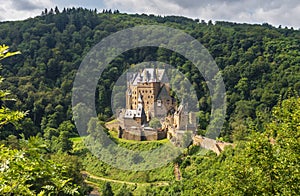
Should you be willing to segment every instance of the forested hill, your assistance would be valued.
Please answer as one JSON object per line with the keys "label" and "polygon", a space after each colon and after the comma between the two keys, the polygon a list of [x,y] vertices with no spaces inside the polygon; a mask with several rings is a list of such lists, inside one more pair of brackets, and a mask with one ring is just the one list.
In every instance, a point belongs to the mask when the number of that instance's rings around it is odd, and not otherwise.
{"label": "forested hill", "polygon": [[[17,97],[17,101],[6,103],[12,107],[25,111],[29,110],[28,118],[22,122],[23,126],[4,128],[1,132],[1,139],[12,133],[17,134],[23,132],[25,136],[33,135],[48,128],[58,129],[61,124],[66,126],[71,124],[71,92],[74,76],[84,56],[91,48],[105,37],[120,30],[138,25],[157,24],[181,29],[200,41],[210,52],[222,72],[226,87],[228,104],[227,119],[222,135],[226,140],[243,139],[248,126],[261,126],[267,120],[271,109],[279,100],[300,92],[300,32],[292,29],[275,28],[267,24],[260,25],[238,24],[226,22],[218,22],[214,24],[210,21],[196,20],[176,16],[132,15],[108,11],[100,14],[96,10],[76,9],[68,9],[43,12],[41,16],[23,21],[7,22],[0,23],[0,43],[11,46],[12,51],[20,50],[23,54],[2,61],[3,66],[1,72],[6,79],[1,88],[10,89]],[[104,72],[104,79],[96,92],[97,100],[97,109],[100,117],[104,120],[111,116],[110,101],[110,91],[104,89],[112,89],[114,81],[132,64],[148,60],[159,60],[175,66],[188,77],[198,93],[200,110],[200,128],[205,131],[210,113],[210,102],[208,89],[203,79],[192,64],[174,53],[159,48],[145,48],[134,51],[128,52],[120,56],[112,62],[110,68]]]}

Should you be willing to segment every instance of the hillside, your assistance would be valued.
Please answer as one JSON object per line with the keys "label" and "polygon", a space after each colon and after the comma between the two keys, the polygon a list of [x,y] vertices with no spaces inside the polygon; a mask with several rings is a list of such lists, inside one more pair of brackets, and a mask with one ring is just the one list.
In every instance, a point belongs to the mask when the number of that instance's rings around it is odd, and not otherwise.
{"label": "hillside", "polygon": [[[13,120],[0,127],[0,194],[17,194],[32,195],[39,194],[83,195],[92,190],[87,186],[87,182],[104,194],[119,193],[116,195],[230,195],[295,195],[299,193],[299,154],[300,84],[300,31],[286,28],[275,28],[268,24],[256,25],[205,21],[176,16],[162,16],[130,14],[107,11],[101,12],[79,8],[69,8],[59,11],[43,12],[40,16],[22,21],[0,22],[0,43],[10,46],[10,51],[20,51],[22,54],[1,60],[1,76],[6,79],[0,84],[2,90],[9,90],[17,101],[5,100],[4,91],[0,98],[1,106],[22,111],[28,111],[26,117],[17,123]],[[73,82],[79,65],[91,48],[104,38],[118,31],[131,27],[150,24],[161,25],[180,29],[192,36],[205,46],[214,58],[222,74],[226,89],[227,112],[226,121],[218,139],[227,142],[234,142],[234,147],[228,147],[218,156],[212,152],[207,152],[196,146],[191,146],[172,162],[158,169],[147,171],[124,171],[115,168],[99,160],[83,146],[82,139],[78,135],[73,119],[71,102]],[[111,108],[111,95],[114,85],[123,72],[135,64],[145,61],[154,61],[159,60],[175,67],[187,77],[197,93],[200,112],[196,113],[199,118],[198,135],[205,135],[210,118],[211,102],[208,86],[200,73],[192,63],[182,56],[169,50],[155,47],[144,47],[128,51],[114,59],[104,71],[96,90],[96,109],[100,122],[93,119],[98,127],[113,119]],[[169,140],[142,143],[113,138],[118,145],[128,149],[140,151],[157,148]],[[116,137],[116,132],[107,132],[112,137]],[[3,116],[7,115],[4,110]]]}
{"label": "hillside", "polygon": [[[270,110],[279,100],[287,97],[287,93],[299,92],[300,88],[299,51],[299,42],[300,32],[289,29],[278,29],[266,24],[260,25],[237,24],[225,22],[218,22],[214,25],[209,22],[193,20],[187,18],[174,16],[162,17],[150,15],[131,15],[119,13],[97,13],[93,11],[79,8],[77,9],[66,9],[59,13],[52,13],[24,21],[6,22],[0,24],[0,37],[1,43],[11,46],[12,50],[19,50],[23,54],[2,62],[2,74],[6,79],[3,87],[11,90],[16,95],[18,100],[15,107],[24,111],[29,110],[29,117],[26,121],[28,134],[35,134],[48,127],[57,128],[64,121],[71,119],[71,108],[70,104],[72,83],[77,69],[86,53],[103,38],[119,30],[142,24],[155,24],[164,25],[181,29],[188,33],[201,42],[209,51],[222,71],[227,91],[227,117],[228,123],[224,126],[223,135],[228,140],[232,140],[229,136],[233,130],[239,129],[252,122],[257,125],[267,116],[265,112]],[[113,83],[129,65],[147,60],[158,59],[179,68],[191,82],[196,89],[199,100],[201,129],[205,130],[209,119],[210,109],[209,93],[206,84],[201,76],[187,60],[169,51],[155,48],[144,48],[134,52],[130,51],[120,56],[111,63],[111,67],[104,72],[105,81],[101,81],[97,94],[97,112],[105,119],[112,114],[110,107],[110,96]],[[21,132],[15,129],[16,134]]]}

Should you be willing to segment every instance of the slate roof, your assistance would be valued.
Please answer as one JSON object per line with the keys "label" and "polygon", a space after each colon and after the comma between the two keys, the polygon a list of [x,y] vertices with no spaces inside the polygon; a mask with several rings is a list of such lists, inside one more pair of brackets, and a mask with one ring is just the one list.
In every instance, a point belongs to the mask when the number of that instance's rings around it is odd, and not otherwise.
{"label": "slate roof", "polygon": [[146,68],[141,72],[137,72],[133,73],[131,72],[127,73],[127,80],[130,84],[135,86],[136,85],[139,83],[159,82],[163,82],[164,80],[165,75],[165,71],[164,69]]}

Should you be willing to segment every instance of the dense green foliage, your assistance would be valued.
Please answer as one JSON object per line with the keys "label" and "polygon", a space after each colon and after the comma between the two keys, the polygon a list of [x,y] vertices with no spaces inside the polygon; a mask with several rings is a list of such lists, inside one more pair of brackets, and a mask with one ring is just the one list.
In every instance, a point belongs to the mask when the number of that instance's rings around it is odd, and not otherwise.
{"label": "dense green foliage", "polygon": [[[17,111],[13,111],[7,107],[6,106],[4,103],[6,101],[13,101],[13,99],[9,98],[10,93],[9,91],[0,89],[0,100],[1,104],[0,113],[0,127],[1,127],[6,124],[10,123],[14,123],[25,117],[26,113],[24,112]],[[9,52],[9,47],[4,45],[2,47],[0,44],[0,60],[2,60],[11,56],[13,56],[19,54],[21,53],[19,52]],[[0,75],[0,84],[2,83],[4,79]],[[1,63],[0,65],[1,67]]]}
{"label": "dense green foliage", "polygon": [[[67,154],[49,154],[47,150],[53,145],[48,146],[46,142],[41,138],[37,136],[25,140],[23,133],[22,135],[22,139],[18,140],[16,136],[12,135],[8,136],[6,140],[1,140],[0,147],[0,194],[3,195],[53,195],[77,195],[86,193],[88,190],[83,182],[83,178],[80,173],[81,167],[78,159]],[[18,111],[12,111],[4,105],[3,105],[0,111],[0,126],[7,124],[13,124],[25,117],[26,113]],[[59,134],[65,136],[60,139],[58,144],[61,144],[61,151],[71,150],[72,144],[66,136],[67,131],[63,131]],[[8,52],[9,47],[4,45],[0,47],[0,60],[21,53],[17,52]],[[4,90],[0,90],[1,98],[0,96],[1,102],[7,101],[6,96],[10,94]]]}
{"label": "dense green foliage", "polygon": [[[171,178],[158,178],[153,181],[166,180],[172,182],[169,186],[155,187],[145,187],[143,190],[150,194],[164,195],[169,194],[192,195],[273,195],[297,195],[299,191],[300,176],[298,171],[300,170],[300,149],[299,145],[300,139],[300,112],[300,98],[293,97],[286,100],[279,102],[272,111],[271,121],[264,125],[265,130],[263,133],[255,128],[249,130],[249,135],[245,139],[236,143],[234,148],[230,147],[218,156],[213,153],[204,153],[196,146],[191,146],[187,150],[181,157],[175,160],[180,164],[183,180],[180,182],[176,182]],[[109,166],[98,161],[90,155],[86,160],[89,166],[90,171],[101,176],[105,175],[132,182],[152,182],[151,177],[153,171],[148,173],[138,172],[132,176],[132,172],[117,171]],[[138,187],[133,187],[128,191],[136,194],[140,194]],[[165,173],[163,168],[154,171],[172,176],[172,172]],[[134,177],[140,181],[136,181],[129,177]],[[115,192],[121,189],[118,185]],[[143,178],[146,174],[147,178]]]}
{"label": "dense green foliage", "polygon": [[83,179],[80,173],[81,168],[80,163],[76,157],[65,154],[55,154],[51,155],[47,153],[47,145],[43,139],[38,137],[31,137],[27,140],[23,139],[19,140],[12,136],[7,139],[6,144],[8,147],[1,145],[0,156],[1,164],[0,171],[0,195],[49,195],[53,194],[58,195],[78,195],[83,194],[88,190],[84,184]]}
{"label": "dense green foliage", "polygon": [[196,146],[191,146],[188,152],[179,159],[183,176],[182,182],[176,182],[166,187],[153,187],[147,190],[149,194],[168,195],[172,194],[185,195],[298,195],[300,191],[299,182],[300,184],[300,176],[298,171],[300,170],[300,149],[299,145],[300,139],[300,128],[299,124],[300,120],[300,98],[290,98],[277,105],[273,110],[272,120],[265,125],[266,132],[257,134],[257,130],[250,130],[251,134],[247,137],[247,141],[240,141],[234,148],[230,147],[218,156],[212,153],[203,155]]}
{"label": "dense green foliage", "polygon": [[[227,122],[221,135],[227,140],[235,139],[240,140],[246,135],[245,130],[249,125],[260,126],[269,117],[268,113],[281,97],[286,98],[290,88],[298,93],[300,89],[299,58],[299,31],[288,29],[275,28],[267,24],[261,25],[236,24],[224,22],[217,22],[214,26],[212,23],[173,16],[164,17],[149,15],[131,15],[108,11],[99,14],[94,10],[79,9],[65,9],[61,11],[45,12],[42,16],[22,21],[0,23],[0,40],[14,49],[22,51],[22,55],[15,57],[4,62],[2,73],[7,79],[3,85],[17,95],[18,99],[16,107],[24,111],[30,110],[29,117],[23,124],[24,129],[10,130],[15,134],[26,131],[26,135],[35,134],[48,128],[57,129],[61,123],[67,120],[71,120],[71,91],[73,79],[80,62],[88,51],[103,38],[119,30],[141,24],[159,24],[181,29],[193,36],[207,48],[215,59],[217,64],[222,71],[227,91]],[[158,60],[177,67],[189,79],[196,90],[199,100],[200,114],[200,129],[205,130],[209,120],[210,110],[209,91],[201,75],[192,64],[179,55],[167,50],[148,47],[140,49],[129,51],[115,59],[105,71],[96,93],[97,111],[100,117],[104,119],[112,114],[110,107],[110,96],[114,83],[126,68],[135,63],[151,60]],[[2,132],[3,137],[12,134]]]}

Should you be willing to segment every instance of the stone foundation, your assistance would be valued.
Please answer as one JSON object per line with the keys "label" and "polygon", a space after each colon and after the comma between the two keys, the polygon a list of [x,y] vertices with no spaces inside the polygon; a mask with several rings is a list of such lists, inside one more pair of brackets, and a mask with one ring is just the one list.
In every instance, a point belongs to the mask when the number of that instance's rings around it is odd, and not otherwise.
{"label": "stone foundation", "polygon": [[165,139],[167,136],[167,132],[165,131],[156,130],[144,128],[131,128],[123,129],[120,127],[119,126],[118,137],[121,138],[129,140],[142,141],[149,141]]}

